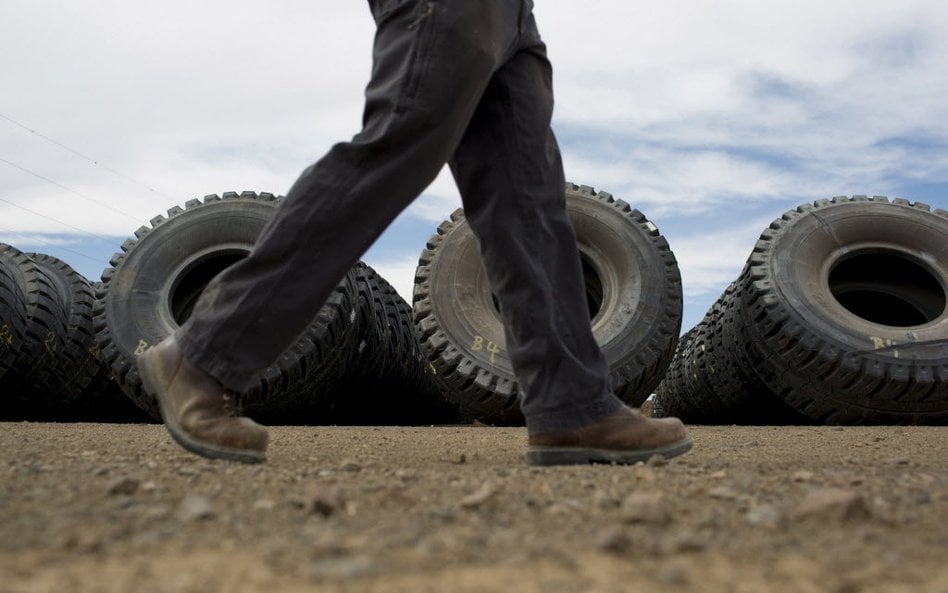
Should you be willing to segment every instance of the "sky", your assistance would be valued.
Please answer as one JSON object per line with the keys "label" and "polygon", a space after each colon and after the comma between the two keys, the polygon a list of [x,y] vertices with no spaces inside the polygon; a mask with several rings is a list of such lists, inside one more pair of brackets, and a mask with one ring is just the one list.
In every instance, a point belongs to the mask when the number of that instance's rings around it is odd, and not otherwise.
{"label": "sky", "polygon": [[[941,0],[667,0],[659,3],[630,0],[535,0],[535,14],[554,66],[555,111],[553,125],[563,151],[567,180],[610,192],[642,211],[666,236],[682,271],[685,304],[683,331],[694,325],[741,269],[761,231],[784,211],[817,199],[860,194],[902,197],[948,210],[948,3]],[[159,3],[116,0],[4,0],[0,41],[0,242],[62,258],[90,280],[98,280],[110,257],[137,228],[172,207],[207,194],[247,190],[285,194],[301,170],[359,130],[374,27],[366,3],[359,0],[165,0]],[[445,170],[363,257],[410,302],[415,267],[427,239],[461,202],[449,174]]]}

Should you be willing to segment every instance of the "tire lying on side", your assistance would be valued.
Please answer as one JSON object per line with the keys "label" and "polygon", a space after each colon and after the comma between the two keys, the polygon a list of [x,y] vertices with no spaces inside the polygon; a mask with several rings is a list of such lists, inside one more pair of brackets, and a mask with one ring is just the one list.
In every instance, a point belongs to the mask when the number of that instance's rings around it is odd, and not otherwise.
{"label": "tire lying on side", "polygon": [[755,370],[747,361],[740,318],[740,297],[736,282],[726,289],[700,322],[682,337],[665,377],[656,390],[656,396],[652,406],[653,412],[677,417],[690,424],[732,424],[759,425],[812,424],[811,420],[791,408],[756,377]]}
{"label": "tire lying on side", "polygon": [[[23,289],[19,281],[20,274],[18,269],[19,263],[17,256],[20,252],[11,246],[4,244],[0,244],[0,386],[4,386],[6,381],[12,381],[13,374],[17,372],[15,364],[18,350],[21,346],[26,325],[27,307]],[[4,378],[9,375],[9,379]]]}
{"label": "tire lying on side", "polygon": [[[625,401],[638,407],[661,379],[676,346],[682,312],[681,278],[677,263],[667,243],[653,223],[624,202],[589,187],[566,184],[567,206],[579,247],[593,333],[610,364],[614,391]],[[435,373],[447,388],[447,397],[461,405],[463,411],[491,424],[522,424],[518,398],[519,390],[505,347],[504,331],[480,257],[478,243],[460,209],[440,226],[419,259],[413,300],[416,330]]]}
{"label": "tire lying on side", "polygon": [[[112,267],[104,271],[96,305],[95,324],[98,342],[104,358],[111,366],[114,378],[133,401],[157,419],[159,415],[156,399],[143,391],[135,362],[136,356],[171,333],[185,321],[207,283],[218,273],[247,255],[259,233],[275,212],[279,199],[268,193],[228,193],[188,201],[184,208],[176,207],[151,220],[151,227],[141,227],[111,260]],[[267,422],[288,421],[303,423],[322,395],[323,385],[333,385],[344,370],[352,351],[348,337],[354,322],[352,274],[344,277],[305,332],[274,364],[260,373],[258,386],[245,395],[242,402],[246,413]]]}
{"label": "tire lying on side", "polygon": [[853,196],[807,203],[775,220],[758,241],[739,281],[745,348],[757,376],[788,404],[818,422],[852,424],[948,424],[948,211],[931,211],[927,205],[877,197]]}
{"label": "tire lying on side", "polygon": [[344,379],[327,399],[326,421],[335,424],[406,425],[454,423],[458,420],[458,407],[447,402],[431,371],[414,331],[411,307],[384,278],[365,262],[357,262],[352,271],[355,276],[358,296],[358,331],[355,337],[358,352]]}
{"label": "tire lying on side", "polygon": [[[89,281],[62,260],[46,254],[30,253],[31,259],[43,269],[60,296],[65,327],[63,346],[57,357],[61,383],[58,388],[46,394],[47,398],[56,403],[64,418],[69,418],[76,409],[81,406],[85,392],[100,369],[93,327],[93,309],[95,294]],[[53,416],[58,415],[56,410],[51,410]]]}
{"label": "tire lying on side", "polygon": [[[0,259],[8,276],[3,280],[12,284],[8,297],[14,304],[11,308],[10,319],[3,321],[9,328],[9,335],[5,340],[4,365],[11,361],[4,372],[0,384],[3,395],[0,405],[0,416],[7,418],[30,418],[48,413],[50,405],[46,394],[58,392],[66,382],[59,359],[63,350],[66,328],[62,296],[55,283],[43,268],[26,254],[11,246],[0,243]],[[17,328],[21,311],[23,316],[22,332],[17,340]],[[22,296],[22,308],[14,302]]]}

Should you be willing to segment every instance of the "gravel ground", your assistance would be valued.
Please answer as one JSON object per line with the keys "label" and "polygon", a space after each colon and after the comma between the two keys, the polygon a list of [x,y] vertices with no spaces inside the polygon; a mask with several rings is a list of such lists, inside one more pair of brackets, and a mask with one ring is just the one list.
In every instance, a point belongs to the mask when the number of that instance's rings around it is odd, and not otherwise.
{"label": "gravel ground", "polygon": [[531,468],[523,465],[524,429],[473,427],[397,428],[273,428],[270,460],[260,467],[205,460],[179,450],[159,425],[44,424],[0,423],[0,593],[136,592],[141,593],[295,591],[481,592],[680,591],[762,593],[771,591],[853,593],[866,591],[948,593],[948,427],[695,427],[695,450],[682,458],[627,467],[602,466]]}

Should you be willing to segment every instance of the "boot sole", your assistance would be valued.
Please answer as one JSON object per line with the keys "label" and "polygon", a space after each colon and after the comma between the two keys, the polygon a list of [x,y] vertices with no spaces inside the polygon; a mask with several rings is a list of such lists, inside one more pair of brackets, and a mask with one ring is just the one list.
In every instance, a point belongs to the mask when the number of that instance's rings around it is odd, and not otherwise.
{"label": "boot sole", "polygon": [[138,357],[138,369],[144,387],[147,392],[155,396],[159,404],[162,420],[172,439],[189,452],[208,458],[229,460],[249,464],[263,463],[266,459],[265,453],[256,450],[240,449],[216,445],[199,440],[187,433],[173,417],[165,411],[167,407],[164,395],[159,385],[150,351],[147,350]]}
{"label": "boot sole", "polygon": [[560,447],[538,446],[529,447],[526,457],[526,464],[534,466],[605,464],[627,465],[647,461],[652,457],[657,455],[669,459],[683,454],[689,451],[693,445],[693,441],[689,438],[681,441],[660,447],[648,449],[630,450],[615,450],[584,447]]}

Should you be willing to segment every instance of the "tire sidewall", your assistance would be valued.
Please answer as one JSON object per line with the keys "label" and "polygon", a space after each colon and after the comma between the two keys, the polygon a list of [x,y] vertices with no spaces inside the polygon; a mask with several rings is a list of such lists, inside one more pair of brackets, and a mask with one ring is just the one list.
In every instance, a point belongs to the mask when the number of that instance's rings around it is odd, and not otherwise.
{"label": "tire sidewall", "polygon": [[[793,319],[838,349],[885,362],[893,362],[900,358],[898,345],[916,342],[932,342],[948,339],[948,309],[937,318],[921,326],[897,327],[870,322],[847,310],[832,294],[829,282],[830,273],[838,262],[855,253],[879,250],[896,253],[920,263],[940,282],[944,291],[948,289],[948,220],[925,211],[897,204],[852,201],[836,204],[803,214],[787,225],[773,241],[766,263],[772,274],[770,281],[777,298],[784,303]],[[948,357],[948,342],[942,348],[918,349],[912,357],[919,362],[944,362]]]}

